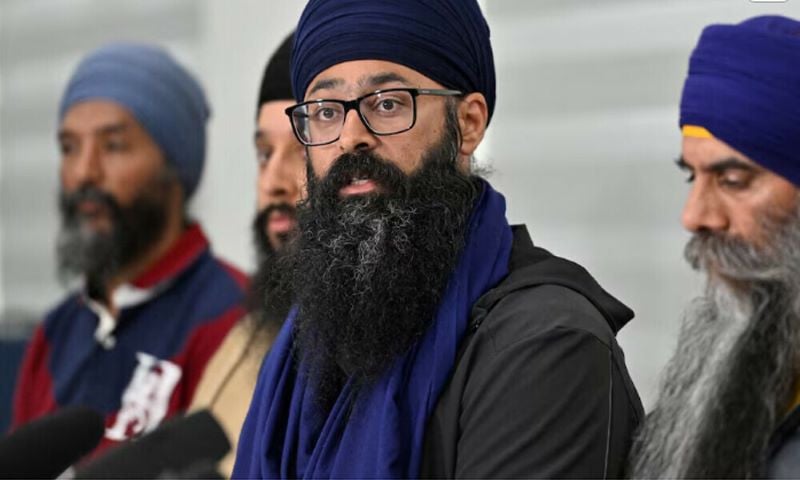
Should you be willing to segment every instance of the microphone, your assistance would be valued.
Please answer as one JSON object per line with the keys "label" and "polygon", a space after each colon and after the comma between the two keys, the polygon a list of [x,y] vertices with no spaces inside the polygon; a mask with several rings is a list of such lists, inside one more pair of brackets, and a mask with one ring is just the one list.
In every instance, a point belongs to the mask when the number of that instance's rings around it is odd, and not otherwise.
{"label": "microphone", "polygon": [[104,417],[89,408],[80,406],[68,406],[53,413],[25,424],[0,440],[0,478],[24,478],[55,479],[71,465],[96,447],[104,434],[105,426]]}
{"label": "microphone", "polygon": [[224,457],[231,447],[225,432],[209,411],[203,410],[187,416],[167,421],[150,433],[139,438],[131,440],[77,470],[75,474],[75,479],[127,478],[154,479],[166,475],[173,477],[190,477],[193,472],[204,471],[204,476],[213,465]]}

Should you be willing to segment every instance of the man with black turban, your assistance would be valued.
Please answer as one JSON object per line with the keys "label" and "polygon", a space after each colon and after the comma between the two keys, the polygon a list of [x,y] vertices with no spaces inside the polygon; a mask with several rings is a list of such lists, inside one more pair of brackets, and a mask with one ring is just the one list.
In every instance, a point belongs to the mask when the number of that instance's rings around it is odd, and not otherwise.
{"label": "man with black turban", "polygon": [[693,234],[684,255],[692,267],[707,274],[705,293],[686,310],[676,352],[666,368],[659,399],[637,439],[631,462],[634,478],[800,478],[800,414],[798,390],[800,375],[800,205],[798,198],[800,168],[800,22],[784,17],[763,15],[735,25],[712,25],[705,28],[691,57],[681,100],[682,155],[677,164],[689,174],[690,189],[682,218],[685,228]]}
{"label": "man with black turban", "polygon": [[255,386],[259,368],[289,310],[291,295],[286,284],[286,265],[282,260],[297,232],[295,208],[305,191],[305,158],[302,146],[295,137],[284,113],[285,109],[293,104],[289,71],[289,61],[294,35],[289,35],[271,57],[265,69],[257,102],[255,143],[258,166],[256,186],[257,211],[252,224],[254,245],[257,253],[258,268],[250,283],[249,315],[245,316],[229,333],[206,367],[192,402],[192,409],[208,408],[223,427],[232,446],[231,450],[219,464],[218,471],[227,478],[231,476],[238,438]]}
{"label": "man with black turban", "polygon": [[476,0],[310,0],[299,22],[291,61],[293,90],[297,103],[286,110],[298,140],[306,146],[308,196],[298,209],[299,236],[290,258],[295,304],[265,361],[240,438],[234,478],[613,477],[619,476],[642,408],[613,335],[634,313],[603,290],[583,268],[534,246],[524,226],[512,228],[506,220],[504,197],[471,171],[471,158],[482,139],[495,106],[495,76],[489,29]]}

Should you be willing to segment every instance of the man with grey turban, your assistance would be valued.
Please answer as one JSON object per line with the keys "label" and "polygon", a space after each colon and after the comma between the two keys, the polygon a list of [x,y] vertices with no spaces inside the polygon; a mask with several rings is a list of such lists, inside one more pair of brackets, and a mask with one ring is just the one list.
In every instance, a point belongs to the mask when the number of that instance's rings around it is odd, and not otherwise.
{"label": "man with grey turban", "polygon": [[51,311],[35,332],[24,358],[15,395],[13,423],[17,426],[67,405],[89,406],[106,416],[106,433],[98,449],[153,430],[164,419],[186,408],[206,363],[232,325],[243,313],[245,279],[241,274],[214,257],[201,227],[187,215],[187,203],[199,183],[205,158],[205,129],[209,111],[202,89],[195,79],[165,51],[149,45],[122,43],[104,46],[85,57],[74,72],[61,99],[58,122],[58,141],[60,148],[60,208],[62,224],[58,240],[59,272],[64,280],[80,280],[82,285]]}

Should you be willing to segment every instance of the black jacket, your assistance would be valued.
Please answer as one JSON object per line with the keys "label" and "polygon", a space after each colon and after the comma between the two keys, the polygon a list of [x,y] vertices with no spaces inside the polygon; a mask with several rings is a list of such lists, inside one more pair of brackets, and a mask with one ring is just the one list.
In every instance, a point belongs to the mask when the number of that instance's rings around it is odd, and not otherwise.
{"label": "black jacket", "polygon": [[770,440],[764,478],[800,478],[800,407],[795,407],[781,422]]}
{"label": "black jacket", "polygon": [[584,268],[533,245],[526,228],[514,227],[514,240],[508,277],[478,300],[473,307],[470,330],[462,345],[451,379],[442,394],[428,424],[420,477],[527,478],[615,478],[621,476],[632,436],[643,416],[641,403],[626,369],[623,353],[615,341],[615,333],[633,317],[633,312],[602,289]]}

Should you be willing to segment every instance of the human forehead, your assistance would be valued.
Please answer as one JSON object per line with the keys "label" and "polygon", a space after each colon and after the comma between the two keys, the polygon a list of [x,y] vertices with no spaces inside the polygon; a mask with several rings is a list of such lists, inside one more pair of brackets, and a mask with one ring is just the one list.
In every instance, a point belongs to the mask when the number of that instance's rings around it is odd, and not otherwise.
{"label": "human forehead", "polygon": [[105,133],[110,129],[119,131],[124,130],[141,130],[140,126],[133,115],[124,106],[109,100],[96,99],[83,101],[75,104],[68,109],[61,120],[60,128],[61,133],[82,134],[92,134]]}
{"label": "human forehead", "polygon": [[762,170],[763,168],[748,157],[721,140],[713,137],[708,138],[688,137],[683,137],[682,144],[682,159],[689,167],[699,169],[708,168],[719,162],[733,158],[755,170]]}
{"label": "human forehead", "polygon": [[310,83],[305,95],[306,100],[328,97],[334,95],[355,97],[378,89],[396,87],[433,88],[443,88],[445,87],[419,72],[403,65],[387,61],[377,60],[356,60],[337,64],[326,69],[315,76]]}
{"label": "human forehead", "polygon": [[291,124],[289,119],[285,112],[286,108],[294,105],[294,100],[276,100],[264,103],[260,106],[257,121],[257,132],[268,133],[272,131],[282,131],[287,130],[291,133]]}

